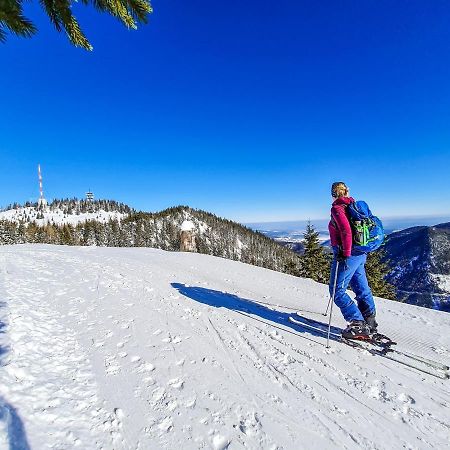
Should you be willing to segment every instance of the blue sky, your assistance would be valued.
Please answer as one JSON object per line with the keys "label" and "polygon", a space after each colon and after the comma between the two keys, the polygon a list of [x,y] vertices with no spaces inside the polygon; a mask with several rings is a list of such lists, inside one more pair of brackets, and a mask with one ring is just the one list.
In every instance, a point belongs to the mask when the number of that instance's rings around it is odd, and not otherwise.
{"label": "blue sky", "polygon": [[0,151],[2,166],[0,205],[38,198],[36,163],[41,162],[47,198],[82,196],[90,187],[98,197],[118,199],[140,209],[152,211],[183,203],[243,222],[291,220],[327,217],[330,208],[329,184],[337,180],[347,181],[355,198],[365,199],[379,216],[450,215],[450,4],[446,1],[278,1],[231,1],[224,3],[201,0],[155,0],[149,25],[130,32],[115,20],[78,4],[73,9],[94,47],[93,53],[72,47],[64,36],[56,32],[34,2],[25,5],[27,14],[39,26],[39,34],[30,40],[11,37],[1,46]]}

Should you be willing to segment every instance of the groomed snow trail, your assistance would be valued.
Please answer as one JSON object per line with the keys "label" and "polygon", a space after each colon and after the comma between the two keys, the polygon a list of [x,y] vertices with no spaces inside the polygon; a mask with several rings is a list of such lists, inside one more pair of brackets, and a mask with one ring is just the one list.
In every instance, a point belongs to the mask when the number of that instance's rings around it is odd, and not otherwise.
{"label": "groomed snow trail", "polygon": [[[327,350],[323,338],[289,324],[287,319],[289,308],[322,313],[327,304],[327,287],[318,283],[231,261],[198,254],[171,253],[153,249],[119,249],[36,245],[0,246],[0,448],[23,449],[216,449],[422,449],[447,447],[450,439],[450,381],[428,376],[388,360],[335,343]],[[450,343],[450,315],[378,299],[378,315],[382,331],[391,331],[410,348],[418,341],[424,355],[448,364]],[[337,327],[344,324],[337,310],[333,322]]]}

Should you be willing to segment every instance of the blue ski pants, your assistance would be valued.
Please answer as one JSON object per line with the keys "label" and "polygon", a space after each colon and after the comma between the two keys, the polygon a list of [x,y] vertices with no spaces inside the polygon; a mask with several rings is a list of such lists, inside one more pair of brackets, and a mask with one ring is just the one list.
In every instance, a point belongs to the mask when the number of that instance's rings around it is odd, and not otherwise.
{"label": "blue ski pants", "polygon": [[[344,261],[339,263],[336,285],[336,290],[334,299],[335,303],[340,309],[346,321],[349,322],[355,320],[363,320],[370,315],[375,314],[375,303],[367,279],[365,270],[366,254],[359,254],[357,255],[352,255]],[[330,286],[329,284],[330,295],[332,295],[337,264],[337,249],[333,248],[334,254],[331,269]],[[356,296],[356,303],[346,292],[349,284]]]}

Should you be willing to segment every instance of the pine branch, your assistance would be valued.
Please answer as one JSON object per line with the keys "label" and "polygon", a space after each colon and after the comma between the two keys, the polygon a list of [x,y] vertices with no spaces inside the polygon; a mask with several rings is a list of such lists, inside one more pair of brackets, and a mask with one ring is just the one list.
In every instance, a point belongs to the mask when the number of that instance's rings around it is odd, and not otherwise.
{"label": "pine branch", "polygon": [[18,36],[25,37],[31,37],[37,30],[30,20],[27,19],[23,14],[21,0],[18,1],[14,0],[0,0],[0,42],[6,42],[6,33],[5,29],[7,29]]}
{"label": "pine branch", "polygon": [[93,48],[84,34],[81,30],[77,21],[73,15],[67,24],[64,24],[66,31],[71,42],[76,46],[81,47],[92,52]]}
{"label": "pine branch", "polygon": [[[92,47],[72,12],[72,7],[74,0],[39,0],[42,7],[45,11],[56,30],[59,32],[65,31],[68,36],[70,41],[76,46],[81,47],[87,50],[92,50]],[[94,6],[94,8],[101,12],[110,14],[120,20],[127,28],[136,29],[139,23],[147,23],[149,14],[154,11],[149,0],[81,0],[81,3]],[[26,37],[31,37],[37,30],[31,21],[22,15],[22,0],[0,0],[0,42],[5,42],[7,38],[7,30],[19,36]]]}
{"label": "pine branch", "polygon": [[73,15],[71,9],[71,0],[40,0],[42,5],[47,13],[56,30],[60,32],[65,29],[70,41],[76,46],[81,47],[87,50],[92,50],[93,48],[82,31],[76,19]]}

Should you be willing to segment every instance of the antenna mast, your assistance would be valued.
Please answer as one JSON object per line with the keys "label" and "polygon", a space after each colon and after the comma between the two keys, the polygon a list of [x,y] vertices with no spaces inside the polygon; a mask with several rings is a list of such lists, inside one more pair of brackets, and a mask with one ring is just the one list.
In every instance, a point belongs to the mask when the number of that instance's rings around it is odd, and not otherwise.
{"label": "antenna mast", "polygon": [[45,207],[47,206],[47,202],[45,198],[44,199],[43,188],[42,176],[41,171],[40,164],[38,164],[38,170],[39,188],[40,196],[38,202],[38,207]]}

